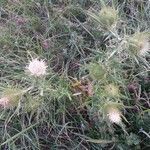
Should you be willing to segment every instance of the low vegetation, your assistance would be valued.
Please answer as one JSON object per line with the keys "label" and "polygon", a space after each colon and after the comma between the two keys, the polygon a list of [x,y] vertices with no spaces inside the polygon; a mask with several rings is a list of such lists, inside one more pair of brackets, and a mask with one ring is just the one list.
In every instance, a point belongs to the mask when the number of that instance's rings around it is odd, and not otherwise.
{"label": "low vegetation", "polygon": [[1,0],[0,3],[0,149],[5,150],[109,150],[148,150],[150,147],[150,88],[150,20],[150,0]]}

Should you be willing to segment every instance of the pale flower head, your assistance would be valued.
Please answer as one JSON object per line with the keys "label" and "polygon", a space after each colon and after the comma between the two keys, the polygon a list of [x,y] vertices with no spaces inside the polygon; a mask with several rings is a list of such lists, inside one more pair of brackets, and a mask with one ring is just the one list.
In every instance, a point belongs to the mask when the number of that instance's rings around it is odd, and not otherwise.
{"label": "pale flower head", "polygon": [[107,115],[109,119],[112,123],[116,123],[117,124],[121,123],[121,115],[120,111],[116,108],[110,108],[110,110],[109,110]]}
{"label": "pale flower head", "polygon": [[27,71],[32,75],[37,77],[41,76],[46,75],[46,71],[47,67],[46,63],[42,60],[38,60],[36,57],[36,59],[32,59],[32,61],[30,61],[29,65],[26,67]]}
{"label": "pale flower head", "polygon": [[8,97],[2,97],[0,100],[0,106],[4,108],[10,107],[9,106],[9,101],[10,101]]}
{"label": "pale flower head", "polygon": [[139,52],[140,57],[141,56],[145,56],[150,50],[150,45],[149,41],[144,41],[141,46],[141,50]]}
{"label": "pale flower head", "polygon": [[150,40],[149,42],[150,35],[148,33],[142,32],[138,32],[134,34],[133,35],[133,36],[129,38],[129,49],[134,55],[143,56],[147,55],[150,50]]}

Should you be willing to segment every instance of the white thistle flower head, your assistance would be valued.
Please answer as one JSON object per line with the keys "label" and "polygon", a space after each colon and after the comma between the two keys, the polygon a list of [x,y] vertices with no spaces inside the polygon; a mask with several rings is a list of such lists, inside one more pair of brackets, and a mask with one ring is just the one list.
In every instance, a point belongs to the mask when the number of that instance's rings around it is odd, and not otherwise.
{"label": "white thistle flower head", "polygon": [[109,110],[107,115],[109,119],[112,123],[120,124],[121,122],[121,115],[120,111],[116,108],[110,108],[110,110]]}
{"label": "white thistle flower head", "polygon": [[42,60],[38,60],[37,58],[35,59],[34,59],[31,61],[30,62],[28,66],[26,67],[28,72],[32,75],[37,77],[41,76],[46,75],[46,71],[47,67],[46,63]]}
{"label": "white thistle flower head", "polygon": [[9,106],[9,101],[10,101],[8,97],[2,97],[0,100],[0,106],[4,108],[10,107]]}

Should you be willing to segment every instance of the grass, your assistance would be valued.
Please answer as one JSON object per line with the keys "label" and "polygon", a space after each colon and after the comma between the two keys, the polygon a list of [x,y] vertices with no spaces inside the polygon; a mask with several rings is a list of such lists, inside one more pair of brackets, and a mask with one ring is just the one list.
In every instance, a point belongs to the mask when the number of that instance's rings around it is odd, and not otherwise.
{"label": "grass", "polygon": [[[0,149],[5,150],[55,150],[59,149],[84,150],[90,149],[95,150],[107,149],[120,150],[132,149],[139,150],[148,150],[150,147],[150,130],[149,126],[150,104],[150,80],[149,76],[150,66],[149,62],[150,58],[149,52],[150,28],[150,1],[146,0],[119,0],[36,0],[0,0],[0,100]],[[31,60],[36,58],[40,60],[44,60],[47,66],[46,75],[40,77],[36,77],[26,72],[26,68]],[[1,100],[5,97],[11,99],[11,107],[3,107]],[[113,122],[110,116],[115,112],[119,113],[119,122]],[[113,120],[117,115],[115,113]]]}

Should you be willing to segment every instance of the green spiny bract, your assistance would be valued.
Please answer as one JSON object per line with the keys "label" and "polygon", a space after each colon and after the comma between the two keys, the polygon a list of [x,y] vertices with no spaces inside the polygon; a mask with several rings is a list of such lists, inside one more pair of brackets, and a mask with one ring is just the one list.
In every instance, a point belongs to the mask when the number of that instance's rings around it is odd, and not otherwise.
{"label": "green spiny bract", "polygon": [[106,78],[107,71],[105,67],[101,64],[95,63],[91,63],[87,65],[87,69],[89,70],[89,74],[92,79],[95,80],[102,80]]}
{"label": "green spiny bract", "polygon": [[104,7],[100,10],[100,12],[95,14],[90,12],[89,15],[98,22],[99,22],[102,28],[105,29],[111,29],[117,24],[118,18],[118,12],[115,8],[107,6],[106,8],[106,6]]}
{"label": "green spiny bract", "polygon": [[113,84],[107,84],[109,85],[105,85],[104,88],[104,93],[109,96],[112,97],[116,97],[116,98],[120,96],[120,94],[119,87],[117,85]]}
{"label": "green spiny bract", "polygon": [[104,9],[103,7],[99,13],[99,21],[104,28],[110,28],[117,23],[118,17],[118,11],[115,9],[111,7],[104,7]]}
{"label": "green spiny bract", "polygon": [[30,96],[29,95],[28,100],[29,101],[25,102],[25,106],[24,107],[27,112],[30,112],[37,111],[40,106],[42,106],[42,102],[44,102],[38,98],[33,98]]}

